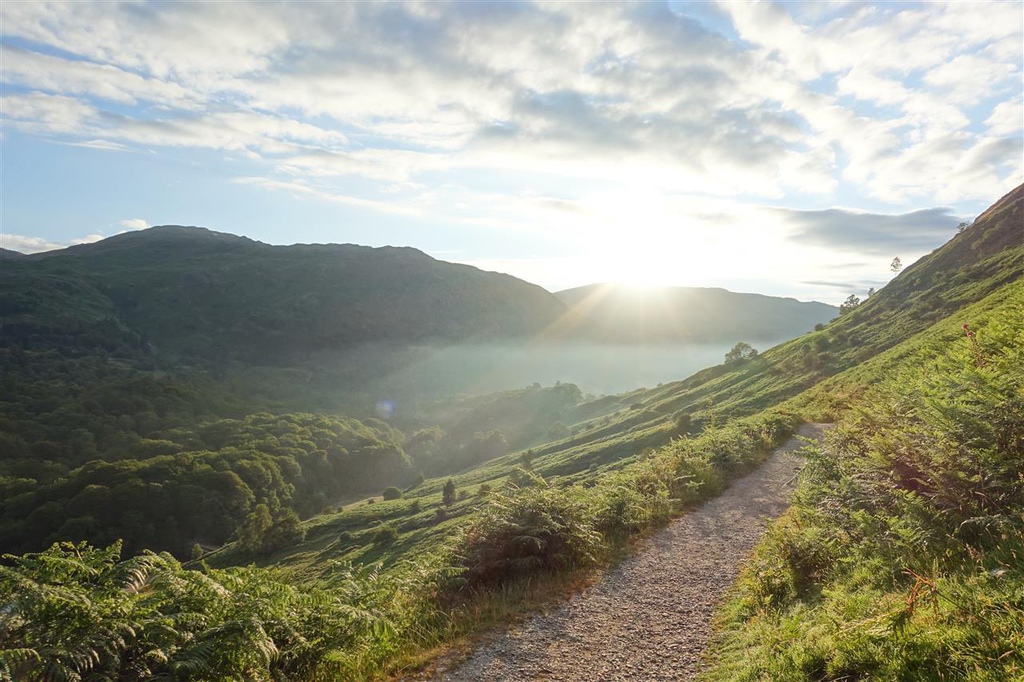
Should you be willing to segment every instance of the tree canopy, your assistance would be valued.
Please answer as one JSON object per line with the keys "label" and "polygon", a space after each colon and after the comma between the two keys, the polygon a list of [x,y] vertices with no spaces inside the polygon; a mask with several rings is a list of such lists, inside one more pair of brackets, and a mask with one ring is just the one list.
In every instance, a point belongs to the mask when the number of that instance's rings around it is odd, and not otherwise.
{"label": "tree canopy", "polygon": [[732,349],[725,354],[725,364],[731,364],[752,359],[758,355],[758,351],[749,344],[745,342],[737,342]]}

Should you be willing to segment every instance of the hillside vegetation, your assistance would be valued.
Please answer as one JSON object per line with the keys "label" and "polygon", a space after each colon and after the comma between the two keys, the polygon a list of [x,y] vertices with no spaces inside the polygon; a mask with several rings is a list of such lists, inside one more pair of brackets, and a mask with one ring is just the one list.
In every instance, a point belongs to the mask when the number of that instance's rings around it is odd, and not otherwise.
{"label": "hillside vegetation", "polygon": [[309,354],[371,342],[398,345],[417,342],[519,337],[541,332],[564,312],[564,306],[545,290],[512,277],[439,261],[411,248],[372,248],[353,245],[316,245],[274,246],[200,228],[165,226],[108,238],[100,242],[14,259],[0,273],[0,310],[7,332],[29,340],[97,321],[110,321],[140,337],[147,347],[176,354],[186,362],[200,360],[219,366],[235,359],[250,364],[286,364],[307,358]]}
{"label": "hillside vegetation", "polygon": [[709,680],[803,679],[1008,680],[1024,678],[1024,418],[1024,285],[1019,282],[944,321],[901,352],[898,363],[888,356],[867,362],[860,370],[880,381],[862,390],[823,445],[813,449],[792,510],[775,526],[748,567],[724,617],[723,654]]}
{"label": "hillside vegetation", "polygon": [[[731,362],[654,389],[564,406],[561,437],[483,462],[466,470],[380,492],[383,500],[359,498],[303,523],[276,518],[270,504],[252,507],[234,544],[186,568],[164,554],[117,561],[117,551],[67,545],[7,561],[0,573],[0,603],[7,605],[0,637],[0,674],[17,680],[53,671],[90,678],[144,679],[156,675],[298,679],[369,678],[415,663],[415,655],[491,622],[544,580],[608,562],[629,541],[711,494],[762,460],[801,419],[840,419],[836,437],[813,459],[792,518],[769,535],[726,617],[719,679],[893,676],[904,679],[967,679],[976,674],[1019,676],[1020,595],[1021,365],[1024,247],[1019,238],[1024,188],[1018,188],[945,246],[915,264],[868,301],[825,327],[747,360]],[[279,522],[286,541],[272,547],[248,541],[247,527],[269,528]],[[230,567],[255,561],[267,569]],[[954,661],[939,671],[936,656]]]}

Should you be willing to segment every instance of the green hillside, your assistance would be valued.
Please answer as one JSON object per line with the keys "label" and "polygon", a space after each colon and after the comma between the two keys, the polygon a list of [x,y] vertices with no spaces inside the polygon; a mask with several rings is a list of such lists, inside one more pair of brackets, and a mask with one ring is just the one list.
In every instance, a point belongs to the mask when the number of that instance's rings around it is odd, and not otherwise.
{"label": "green hillside", "polygon": [[200,228],[165,226],[111,237],[102,241],[16,259],[5,267],[0,278],[0,311],[9,325],[34,323],[52,328],[77,321],[82,317],[73,301],[53,300],[49,289],[35,290],[35,283],[47,277],[73,291],[104,301],[110,316],[158,349],[173,352],[185,358],[220,362],[235,359],[261,364],[281,364],[300,360],[317,351],[329,351],[369,342],[393,344],[517,337],[539,333],[561,315],[565,308],[547,291],[512,277],[439,261],[411,248],[316,245],[274,246]]}
{"label": "green hillside", "polygon": [[[232,543],[186,568],[167,555],[117,561],[116,552],[69,546],[12,559],[0,577],[0,598],[15,625],[0,636],[0,670],[15,678],[47,664],[57,670],[134,680],[180,671],[207,678],[261,675],[285,679],[373,679],[415,663],[417,655],[500,619],[552,581],[611,561],[632,537],[642,535],[758,464],[802,420],[840,420],[840,428],[811,463],[791,517],[771,531],[725,616],[716,679],[1018,679],[1021,675],[1022,525],[1022,370],[1020,321],[1024,316],[1023,188],[1016,189],[950,242],[901,273],[890,285],[829,325],[749,359],[726,363],[672,384],[593,401],[558,393],[500,397],[455,409],[448,431],[465,436],[472,427],[458,415],[482,419],[515,407],[525,425],[537,404],[558,400],[560,428],[551,423],[548,443],[524,427],[520,448],[461,471],[380,490],[381,496],[340,496],[333,508],[301,523],[286,501],[300,483],[314,485],[322,451],[349,449],[349,431],[370,451],[386,448],[399,468],[405,454],[393,445],[403,438],[378,421],[337,424],[312,416],[238,418],[209,433],[196,431],[211,460],[194,471],[225,481],[267,475],[273,495],[249,503]],[[156,419],[185,419],[174,386],[152,377],[165,398],[151,406]],[[87,464],[75,469],[31,472],[58,479],[111,468]],[[193,438],[189,426],[168,421],[152,437],[180,428],[179,438]],[[232,466],[260,452],[274,467]],[[35,487],[8,467],[4,485]],[[118,366],[101,363],[89,370],[102,380]],[[60,406],[50,405],[49,423],[63,428]],[[8,438],[6,448],[34,448],[27,439]],[[39,376],[32,384],[42,402],[49,396]],[[233,404],[222,394],[211,415]],[[85,399],[74,414],[87,415],[92,403]]]}

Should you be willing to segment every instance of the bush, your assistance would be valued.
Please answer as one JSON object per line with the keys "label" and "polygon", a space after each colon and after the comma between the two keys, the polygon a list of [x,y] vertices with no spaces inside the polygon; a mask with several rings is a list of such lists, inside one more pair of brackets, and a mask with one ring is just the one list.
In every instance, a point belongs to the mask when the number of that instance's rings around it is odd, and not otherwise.
{"label": "bush", "polygon": [[581,491],[572,489],[529,488],[503,493],[497,493],[462,538],[457,553],[461,576],[470,588],[493,587],[515,578],[522,578],[533,574],[581,567],[593,564],[602,548],[600,535],[593,526],[591,510]]}
{"label": "bush", "polygon": [[401,499],[403,496],[403,491],[399,488],[395,486],[391,486],[384,489],[382,493],[382,498],[387,501],[392,500]]}
{"label": "bush", "polygon": [[390,545],[397,541],[399,537],[397,529],[387,524],[383,524],[374,531],[373,538],[373,544],[380,546],[385,546]]}

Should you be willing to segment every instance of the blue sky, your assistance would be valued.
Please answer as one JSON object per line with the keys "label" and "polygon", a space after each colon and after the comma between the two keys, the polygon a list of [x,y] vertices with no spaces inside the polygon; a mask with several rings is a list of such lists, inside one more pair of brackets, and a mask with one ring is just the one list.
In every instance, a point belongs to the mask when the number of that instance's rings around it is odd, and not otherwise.
{"label": "blue sky", "polygon": [[1024,5],[1020,2],[978,3],[550,2],[273,3],[7,2],[0,4],[2,106],[0,246],[31,253],[159,224],[198,224],[271,243],[328,242],[415,246],[441,259],[507,272],[554,290],[599,281],[722,287],[835,302],[885,283],[893,255],[909,263],[952,237],[959,222],[974,216],[1024,179]]}

